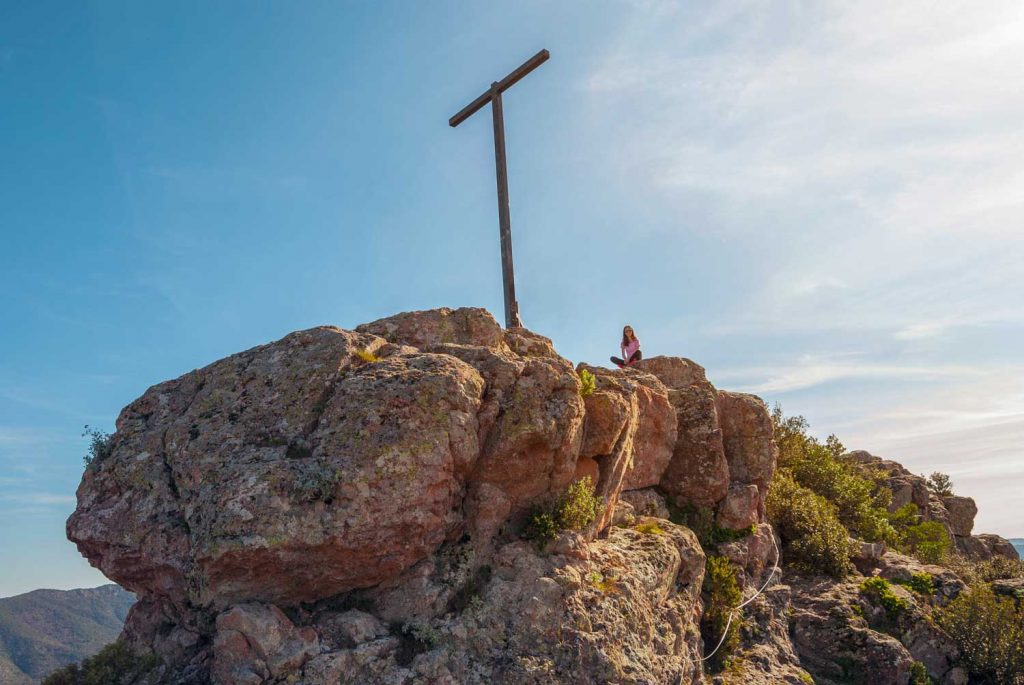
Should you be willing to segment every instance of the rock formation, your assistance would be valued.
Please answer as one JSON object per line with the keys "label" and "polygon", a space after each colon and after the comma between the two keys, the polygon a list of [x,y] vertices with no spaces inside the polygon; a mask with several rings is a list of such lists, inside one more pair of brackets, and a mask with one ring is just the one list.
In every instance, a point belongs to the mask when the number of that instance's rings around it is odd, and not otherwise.
{"label": "rock formation", "polygon": [[[713,551],[733,561],[745,597],[766,588],[746,610],[740,651],[747,683],[806,683],[805,659],[823,674],[844,655],[875,644],[884,654],[875,683],[903,683],[911,658],[931,657],[865,626],[835,642],[836,656],[813,651],[832,606],[847,602],[850,588],[840,583],[810,591],[783,584],[776,536],[765,515],[765,497],[777,463],[771,418],[759,397],[716,390],[700,366],[684,358],[654,357],[623,371],[573,365],[555,352],[550,340],[524,329],[503,330],[487,311],[465,308],[405,313],[347,330],[329,327],[300,331],[152,387],[119,415],[109,455],[86,468],[67,534],[94,566],[138,596],[122,635],[132,646],[159,656],[163,665],[145,682],[242,684],[301,683],[703,683],[703,659],[712,647],[700,639],[706,552],[691,529],[668,520],[673,510],[699,511],[731,536]],[[570,484],[589,476],[598,500],[592,523],[538,542],[521,539],[523,528],[561,500]],[[900,500],[920,501],[956,535],[970,540],[973,503],[935,501],[908,475],[890,467]],[[878,550],[861,560],[877,572],[896,572],[900,562]],[[940,682],[958,682],[954,665],[933,658]],[[583,392],[582,372],[594,375],[593,392]],[[794,641],[789,638],[793,607],[798,611]],[[910,641],[935,644],[931,634]]]}
{"label": "rock formation", "polygon": [[894,511],[909,503],[915,503],[923,521],[936,521],[942,524],[959,552],[969,558],[985,560],[1000,556],[1011,559],[1020,558],[1010,541],[997,535],[989,534],[972,535],[977,506],[972,498],[954,495],[941,496],[929,489],[926,478],[914,474],[895,461],[887,460],[862,450],[847,453],[846,458],[869,470],[881,473],[885,484],[894,494],[889,510]]}

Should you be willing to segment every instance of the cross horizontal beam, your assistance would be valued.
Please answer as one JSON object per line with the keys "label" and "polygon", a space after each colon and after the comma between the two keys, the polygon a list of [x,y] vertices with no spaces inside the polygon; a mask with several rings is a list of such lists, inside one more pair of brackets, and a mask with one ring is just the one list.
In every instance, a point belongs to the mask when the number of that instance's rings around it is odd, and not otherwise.
{"label": "cross horizontal beam", "polygon": [[488,103],[494,96],[495,92],[500,93],[506,90],[523,78],[547,60],[550,56],[548,50],[543,49],[499,81],[455,115],[449,119],[449,126],[455,127],[464,121]]}

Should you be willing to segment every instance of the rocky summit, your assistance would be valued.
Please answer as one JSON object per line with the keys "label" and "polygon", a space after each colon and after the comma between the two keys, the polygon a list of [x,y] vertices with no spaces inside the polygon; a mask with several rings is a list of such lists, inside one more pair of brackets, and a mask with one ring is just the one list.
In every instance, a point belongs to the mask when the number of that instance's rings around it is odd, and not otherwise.
{"label": "rocky summit", "polygon": [[[967,683],[955,646],[919,612],[907,611],[896,630],[886,630],[857,588],[858,579],[793,578],[778,569],[782,544],[766,513],[767,491],[778,463],[771,415],[759,397],[715,389],[697,363],[679,357],[653,357],[622,371],[572,364],[556,353],[550,340],[522,328],[503,330],[486,310],[466,308],[405,313],[347,330],[323,327],[300,331],[154,386],[121,412],[107,452],[87,467],[66,532],[94,567],[140,597],[128,617],[121,640],[161,664],[128,682],[199,684],[706,683],[709,611],[710,543],[697,536],[698,522],[717,533],[713,552],[734,567],[743,598],[758,597],[745,606],[733,666],[713,676],[716,682],[781,683],[842,682],[853,665],[874,684],[908,683],[915,663],[923,663],[937,683]],[[929,520],[940,521],[967,554],[1017,556],[992,536],[971,537],[975,504],[965,498],[939,498],[897,465],[860,452],[846,458],[884,469],[898,502],[916,502]],[[851,549],[859,573],[895,579],[921,572],[920,562],[869,542]],[[943,602],[964,587],[954,574],[932,568]]]}

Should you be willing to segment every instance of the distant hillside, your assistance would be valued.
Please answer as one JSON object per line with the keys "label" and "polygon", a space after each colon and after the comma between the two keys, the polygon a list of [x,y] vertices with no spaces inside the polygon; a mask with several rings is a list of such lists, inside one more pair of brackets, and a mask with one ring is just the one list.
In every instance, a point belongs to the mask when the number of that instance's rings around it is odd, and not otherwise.
{"label": "distant hillside", "polygon": [[92,655],[119,636],[129,607],[135,602],[135,596],[112,584],[96,588],[66,591],[38,590],[13,597],[0,599],[0,682],[4,685],[31,685],[58,668]]}
{"label": "distant hillside", "polygon": [[1024,538],[1015,538],[1010,540],[1014,547],[1020,555],[1023,560],[1024,558]]}

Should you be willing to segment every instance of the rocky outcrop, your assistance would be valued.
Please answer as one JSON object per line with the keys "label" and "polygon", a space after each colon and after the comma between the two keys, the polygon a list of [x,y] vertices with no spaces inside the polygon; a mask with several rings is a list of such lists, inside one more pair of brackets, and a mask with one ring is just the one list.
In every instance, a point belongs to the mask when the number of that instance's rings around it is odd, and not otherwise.
{"label": "rocky outcrop", "polygon": [[[307,685],[347,682],[387,685],[542,683],[703,683],[711,649],[701,638],[705,560],[712,555],[728,560],[745,603],[733,616],[741,635],[730,668],[712,681],[760,683],[848,682],[907,683],[912,662],[922,661],[936,682],[953,685],[964,682],[948,639],[927,620],[924,603],[946,604],[964,588],[956,574],[892,553],[883,545],[851,542],[857,570],[907,584],[924,572],[932,575],[937,591],[928,599],[910,597],[907,613],[894,622],[858,590],[859,579],[784,578],[779,541],[765,514],[765,498],[777,461],[770,414],[759,397],[715,389],[700,366],[684,358],[654,357],[622,371],[572,364],[557,354],[551,340],[522,328],[505,330],[483,309],[408,312],[357,327],[353,332],[327,326],[300,331],[152,387],[121,412],[109,451],[87,467],[67,533],[91,563],[138,596],[121,638],[164,662],[151,678],[128,684]],[[973,534],[974,501],[934,495],[918,475],[866,453],[850,453],[849,460],[882,474],[895,491],[893,508],[913,501],[924,519],[943,522],[959,546],[979,558],[1013,551],[1000,537]],[[597,505],[581,501],[575,515],[592,522],[552,533],[571,483],[590,480]],[[1011,581],[999,591],[1017,597],[1020,588]]]}
{"label": "rocky outcrop", "polygon": [[[691,531],[668,521],[670,502],[719,507],[720,525],[758,531],[732,550],[750,583],[763,574],[773,537],[763,518],[761,490],[775,465],[768,413],[756,398],[718,392],[690,360],[662,357],[624,371],[572,365],[556,353],[550,340],[525,329],[504,330],[482,309],[443,309],[397,315],[347,331],[329,326],[301,331],[152,387],[120,413],[109,455],[91,464],[83,479],[67,533],[92,564],[141,597],[126,622],[124,639],[159,655],[177,683],[336,682],[341,675],[359,682],[699,682],[702,676],[699,630],[704,553]],[[595,522],[582,531],[562,533],[542,550],[518,538],[529,512],[556,504],[574,480],[590,477],[600,504]],[[585,369],[595,376],[595,391],[583,396],[579,373]],[[610,527],[614,513],[630,510],[625,527]]]}
{"label": "rocky outcrop", "polygon": [[897,584],[892,586],[892,592],[904,602],[906,607],[895,614],[874,602],[871,597],[859,589],[860,579],[837,580],[818,578],[800,579],[793,589],[793,641],[803,666],[812,674],[815,683],[830,685],[850,682],[881,683],[904,685],[910,682],[911,668],[915,661],[921,662],[934,682],[944,685],[967,685],[967,672],[958,665],[959,652],[949,637],[936,627],[912,593]]}
{"label": "rocky outcrop", "polygon": [[655,375],[668,389],[668,397],[677,414],[677,437],[672,456],[660,481],[661,488],[679,502],[712,507],[724,498],[730,484],[729,467],[726,457],[716,402],[718,393],[707,379],[703,368],[694,362],[682,358],[657,356],[637,362],[633,368]]}
{"label": "rocky outcrop", "polygon": [[846,453],[845,458],[858,465],[867,472],[879,475],[893,494],[890,511],[894,511],[909,504],[915,504],[921,521],[937,521],[944,526],[958,552],[971,559],[986,560],[996,555],[1018,560],[1019,556],[1009,540],[993,534],[972,535],[977,508],[976,504],[972,498],[954,495],[941,496],[932,491],[924,477],[914,474],[895,461],[887,460],[862,450]]}

